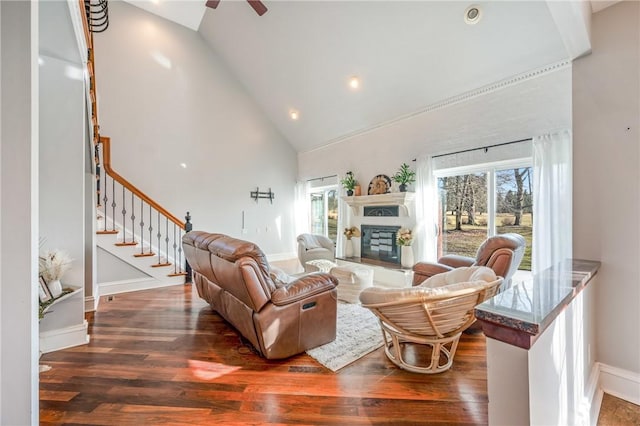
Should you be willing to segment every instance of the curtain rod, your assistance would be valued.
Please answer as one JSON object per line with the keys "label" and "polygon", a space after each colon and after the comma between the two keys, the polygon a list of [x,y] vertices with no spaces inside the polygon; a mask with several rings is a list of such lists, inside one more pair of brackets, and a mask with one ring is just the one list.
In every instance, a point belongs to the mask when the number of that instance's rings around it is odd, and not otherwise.
{"label": "curtain rod", "polygon": [[328,176],[321,177],[310,179],[308,179],[307,182],[309,182],[317,180],[323,180],[329,178],[337,177],[337,175],[330,175]]}
{"label": "curtain rod", "polygon": [[478,150],[485,150],[485,152],[490,148],[508,145],[532,140],[532,138],[527,138],[518,140],[502,143],[484,146],[485,147],[472,148],[451,153],[443,154],[432,156],[432,158],[435,158],[463,153],[470,152]]}

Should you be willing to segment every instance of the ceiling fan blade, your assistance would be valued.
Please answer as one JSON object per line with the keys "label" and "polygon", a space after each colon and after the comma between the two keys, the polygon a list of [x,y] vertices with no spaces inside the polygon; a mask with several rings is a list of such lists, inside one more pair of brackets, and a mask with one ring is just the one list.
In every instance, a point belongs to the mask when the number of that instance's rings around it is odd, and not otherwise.
{"label": "ceiling fan blade", "polygon": [[260,0],[247,0],[250,5],[255,11],[259,16],[261,16],[265,13],[266,13],[268,9],[267,8]]}
{"label": "ceiling fan blade", "polygon": [[220,2],[220,0],[209,0],[206,2],[206,6],[211,8],[216,9]]}

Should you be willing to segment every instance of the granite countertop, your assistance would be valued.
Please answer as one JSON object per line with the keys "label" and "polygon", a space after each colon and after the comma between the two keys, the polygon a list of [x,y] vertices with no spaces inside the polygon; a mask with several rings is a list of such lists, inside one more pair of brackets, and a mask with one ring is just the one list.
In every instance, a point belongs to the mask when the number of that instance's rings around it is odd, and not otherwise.
{"label": "granite countertop", "polygon": [[487,336],[527,349],[531,346],[536,339],[551,323],[557,316],[577,295],[597,272],[601,262],[576,259],[569,259],[564,262],[535,275],[531,281],[520,283],[501,293],[477,306],[475,310],[476,317],[481,323],[484,331]]}

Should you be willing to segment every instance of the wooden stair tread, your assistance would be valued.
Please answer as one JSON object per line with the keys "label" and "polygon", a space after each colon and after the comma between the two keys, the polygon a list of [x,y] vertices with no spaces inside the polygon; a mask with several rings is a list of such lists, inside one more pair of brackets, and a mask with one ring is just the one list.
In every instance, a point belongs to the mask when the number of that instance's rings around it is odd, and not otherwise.
{"label": "wooden stair tread", "polygon": [[138,253],[134,254],[134,257],[148,257],[155,256],[155,253],[151,252],[147,252],[149,253]]}
{"label": "wooden stair tread", "polygon": [[121,242],[115,243],[115,246],[136,246],[138,243],[135,241],[131,242]]}
{"label": "wooden stair tread", "polygon": [[188,274],[185,272],[176,272],[178,273],[173,273],[166,275],[169,277],[176,277],[181,276],[185,276]]}
{"label": "wooden stair tread", "polygon": [[168,263],[162,263],[152,264],[151,267],[163,267],[170,266],[173,264],[166,262]]}
{"label": "wooden stair tread", "polygon": [[117,234],[121,231],[117,230],[103,230],[99,231],[96,231],[96,234]]}

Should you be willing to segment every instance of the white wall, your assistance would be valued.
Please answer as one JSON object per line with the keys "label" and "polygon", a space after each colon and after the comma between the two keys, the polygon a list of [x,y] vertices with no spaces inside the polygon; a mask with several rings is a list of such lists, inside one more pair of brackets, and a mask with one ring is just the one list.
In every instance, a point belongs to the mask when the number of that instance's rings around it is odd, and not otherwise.
{"label": "white wall", "polygon": [[81,65],[40,54],[40,176],[39,180],[41,213],[40,218],[40,236],[46,238],[43,249],[58,249],[66,251],[72,259],[71,267],[62,280],[63,284],[78,287],[84,287],[85,219],[85,121],[83,69]]}
{"label": "white wall", "polygon": [[322,148],[299,154],[299,172],[302,178],[311,178],[333,174],[344,175],[345,171],[352,170],[362,186],[365,194],[370,180],[380,173],[392,176],[403,162],[408,162],[420,155],[446,153],[468,148],[506,142],[534,136],[551,130],[571,127],[571,68],[564,68],[557,71],[485,94],[462,102],[404,119],[397,122]]}
{"label": "white wall", "polygon": [[[268,254],[296,251],[292,211],[297,164],[294,150],[265,117],[245,90],[204,42],[198,33],[121,2],[111,2],[110,7],[110,28],[104,33],[95,35],[97,80],[99,99],[98,109],[102,135],[112,137],[114,169],[177,216],[182,218],[188,210],[193,217],[194,229],[219,232],[254,241]],[[258,186],[262,190],[273,189],[276,197],[272,205],[268,200],[253,201],[248,194]],[[241,232],[243,210],[247,235]],[[186,163],[188,168],[182,168],[179,163]]]}
{"label": "white wall", "polygon": [[0,328],[0,424],[13,425],[38,424],[38,335],[37,306],[38,294],[36,287],[38,280],[37,262],[38,240],[38,70],[37,62],[38,42],[38,2],[0,2],[0,60],[1,64],[0,107]]}
{"label": "white wall", "polygon": [[131,265],[122,261],[110,253],[99,247],[96,252],[97,256],[97,283],[106,283],[116,281],[121,281],[131,279],[149,278],[149,276]]}
{"label": "white wall", "polygon": [[639,139],[640,117],[640,3],[633,1],[624,1],[592,15],[592,54],[575,61],[573,74],[574,170],[574,231],[574,257],[602,260],[596,297],[596,306],[598,345],[596,361],[635,373],[640,373],[640,257],[640,225],[638,219],[640,204],[640,144]]}

